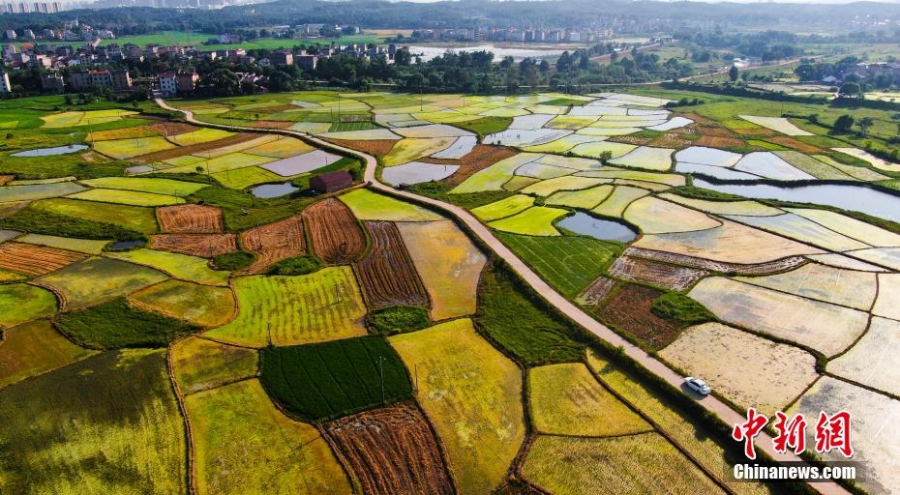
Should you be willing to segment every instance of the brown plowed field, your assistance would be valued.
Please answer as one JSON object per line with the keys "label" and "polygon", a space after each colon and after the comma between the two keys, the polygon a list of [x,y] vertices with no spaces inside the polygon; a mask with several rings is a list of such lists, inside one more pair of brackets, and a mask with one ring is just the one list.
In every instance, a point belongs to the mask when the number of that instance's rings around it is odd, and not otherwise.
{"label": "brown plowed field", "polygon": [[0,186],[2,186],[11,181],[14,180],[15,176],[11,175],[0,175]]}
{"label": "brown plowed field", "polygon": [[450,164],[459,165],[460,167],[456,172],[449,177],[445,178],[441,182],[450,186],[455,186],[460,184],[479,171],[507,158],[516,155],[517,151],[512,148],[479,144],[474,147],[472,151],[459,160],[440,160],[427,158],[419,161],[443,164]]}
{"label": "brown plowed field", "polygon": [[404,243],[397,226],[391,222],[365,222],[372,243],[371,248],[365,257],[354,266],[356,273],[362,284],[367,304],[370,309],[376,309],[400,305],[415,305],[426,306],[429,302],[427,292]]}
{"label": "brown plowed field", "polygon": [[613,136],[608,139],[609,141],[632,145],[637,146],[641,146],[648,145],[652,140],[651,138],[634,136],[623,135],[625,136]]}
{"label": "brown plowed field", "polygon": [[407,494],[426,495],[440,495],[456,493],[453,482],[445,466],[436,438],[420,410],[411,404],[403,403],[341,418],[325,425],[325,431],[351,475],[360,483],[362,493],[373,495],[380,494],[391,495]]}
{"label": "brown plowed field", "polygon": [[38,276],[46,274],[87,258],[87,254],[55,248],[12,242],[0,244],[0,268],[32,276]]}
{"label": "brown plowed field", "polygon": [[396,140],[348,140],[328,139],[328,141],[338,145],[379,157],[382,157],[388,154],[396,143]]}
{"label": "brown plowed field", "polygon": [[329,198],[312,205],[303,212],[303,220],[307,227],[310,238],[312,252],[325,263],[331,265],[347,264],[359,258],[365,250],[366,240],[357,220],[350,209],[342,202],[334,198]]}
{"label": "brown plowed field", "polygon": [[731,137],[725,137],[702,135],[702,137],[693,143],[697,146],[700,146],[717,148],[738,147],[748,147],[746,141]]}
{"label": "brown plowed field", "polygon": [[158,221],[162,232],[171,233],[221,233],[224,229],[223,215],[221,209],[214,207],[190,204],[160,207],[156,211]]}
{"label": "brown plowed field", "polygon": [[223,254],[238,251],[237,236],[233,234],[162,234],[151,236],[150,248],[208,258]]}
{"label": "brown plowed field", "polygon": [[798,267],[807,263],[807,259],[800,256],[790,257],[764,263],[749,265],[714,261],[680,254],[629,247],[623,254],[627,256],[647,259],[723,273],[733,272],[739,275],[758,275],[782,272]]}
{"label": "brown plowed field", "polygon": [[280,221],[258,227],[241,233],[240,238],[241,244],[244,250],[252,252],[258,256],[257,260],[246,270],[246,274],[258,274],[266,272],[276,263],[287,258],[304,254],[305,250],[305,240],[302,221],[300,216],[296,215]]}
{"label": "brown plowed field", "polygon": [[630,257],[622,256],[615,261],[610,269],[610,274],[620,279],[637,281],[677,290],[684,290],[701,278],[710,273],[704,270]]}
{"label": "brown plowed field", "polygon": [[660,290],[638,285],[626,284],[609,298],[603,306],[593,310],[604,322],[623,330],[636,337],[642,342],[654,349],[662,349],[677,338],[680,328],[675,324],[660,318],[651,312],[652,302],[664,293]]}
{"label": "brown plowed field", "polygon": [[185,123],[171,123],[165,122],[161,123],[151,124],[149,127],[158,133],[159,135],[168,137],[195,131],[201,128]]}
{"label": "brown plowed field", "polygon": [[694,143],[692,140],[686,139],[684,134],[672,133],[667,133],[659,137],[649,143],[649,146],[661,148],[682,149],[692,146]]}
{"label": "brown plowed field", "polygon": [[229,137],[214,141],[175,148],[139,156],[129,159],[136,163],[151,163],[170,159],[220,148],[246,142],[260,137],[260,134],[242,133]]}
{"label": "brown plowed field", "polygon": [[581,301],[586,305],[591,306],[597,305],[613,290],[616,285],[616,281],[610,278],[601,275],[582,291],[578,298]]}
{"label": "brown plowed field", "polygon": [[819,154],[824,153],[822,149],[787,136],[772,136],[765,139],[770,142],[808,154]]}

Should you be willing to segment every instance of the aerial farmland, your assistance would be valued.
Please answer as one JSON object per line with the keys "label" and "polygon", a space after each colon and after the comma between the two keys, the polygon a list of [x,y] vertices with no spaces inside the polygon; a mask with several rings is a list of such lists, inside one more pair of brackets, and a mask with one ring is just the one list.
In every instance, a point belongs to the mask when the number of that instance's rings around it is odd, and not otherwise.
{"label": "aerial farmland", "polygon": [[[199,100],[174,98],[130,107],[101,102],[68,109],[57,96],[0,101],[0,126],[8,133],[0,157],[0,493],[113,493],[224,494],[228,493],[391,494],[796,493],[797,485],[734,481],[723,474],[742,457],[742,446],[730,438],[730,414],[800,412],[809,417],[846,410],[853,414],[854,458],[869,475],[850,489],[899,494],[900,389],[893,357],[900,348],[900,197],[896,192],[900,168],[800,117],[806,104],[791,103],[790,113],[772,103],[713,97],[698,105],[673,106],[680,93],[647,86],[630,92],[493,96],[313,91]],[[694,397],[665,377],[702,376],[714,390],[709,398]],[[314,191],[312,179],[337,173],[350,183],[333,191]],[[59,147],[53,157],[17,157],[18,152]]]}

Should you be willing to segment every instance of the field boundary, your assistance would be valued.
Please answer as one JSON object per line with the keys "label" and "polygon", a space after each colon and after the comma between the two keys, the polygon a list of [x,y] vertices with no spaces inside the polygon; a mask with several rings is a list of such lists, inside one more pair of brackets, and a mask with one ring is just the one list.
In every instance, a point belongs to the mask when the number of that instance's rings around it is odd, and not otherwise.
{"label": "field boundary", "polygon": [[175,376],[174,365],[172,357],[172,345],[167,348],[166,355],[166,366],[169,379],[172,389],[177,401],[180,413],[184,421],[186,438],[186,446],[187,452],[186,461],[187,465],[186,474],[187,479],[188,495],[194,495],[198,493],[195,456],[194,437],[192,425],[185,403],[184,394],[183,394]]}

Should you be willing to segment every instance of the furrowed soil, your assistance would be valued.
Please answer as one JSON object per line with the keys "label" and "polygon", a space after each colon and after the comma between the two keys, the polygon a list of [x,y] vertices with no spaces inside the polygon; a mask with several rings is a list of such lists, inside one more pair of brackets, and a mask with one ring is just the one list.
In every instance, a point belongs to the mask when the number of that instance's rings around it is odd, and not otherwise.
{"label": "furrowed soil", "polygon": [[662,319],[651,312],[652,302],[664,293],[659,290],[637,285],[624,285],[620,290],[612,295],[603,306],[594,310],[597,315],[605,322],[621,329],[636,337],[646,344],[655,349],[661,349],[670,343],[678,336],[679,328],[676,324]]}
{"label": "furrowed soil", "polygon": [[137,163],[150,163],[162,161],[182,156],[200,153],[207,151],[251,141],[260,137],[259,134],[242,133],[227,138],[170,149],[139,156],[130,159]]}
{"label": "furrowed soil", "polygon": [[683,290],[689,287],[701,278],[709,274],[708,271],[625,256],[622,256],[615,261],[610,269],[610,274],[620,279],[644,282],[658,286],[678,290]]}
{"label": "furrowed soil", "polygon": [[351,149],[378,157],[382,157],[388,154],[394,146],[397,140],[350,140],[328,139],[326,140],[340,146],[346,147]]}
{"label": "furrowed soil", "polygon": [[246,270],[246,274],[260,274],[266,272],[271,266],[280,261],[287,258],[304,254],[306,249],[302,218],[298,215],[280,221],[258,227],[241,233],[240,238],[241,244],[244,249],[257,255],[257,260]]}
{"label": "furrowed soil", "polygon": [[444,463],[437,439],[426,418],[417,407],[409,403],[402,403],[345,417],[325,425],[325,431],[351,475],[357,479],[364,493],[390,495],[404,493],[413,493],[422,495],[455,493],[454,484]]}
{"label": "furrowed soil", "polygon": [[331,265],[345,264],[354,261],[360,257],[366,248],[366,240],[358,222],[349,208],[342,202],[332,197],[314,204],[303,212],[303,219],[306,224],[310,237],[312,252],[325,263]]}
{"label": "furrowed soil", "polygon": [[429,301],[427,292],[396,225],[392,222],[365,222],[373,246],[364,258],[355,265],[356,273],[363,286],[367,304],[370,309],[377,309],[399,305],[428,306]]}
{"label": "furrowed soil", "polygon": [[150,248],[202,257],[211,257],[237,251],[237,236],[233,234],[163,234],[151,236]]}
{"label": "furrowed soil", "polygon": [[11,242],[0,244],[0,268],[32,276],[41,276],[87,258],[87,254],[55,248]]}
{"label": "furrowed soil", "polygon": [[167,233],[221,233],[224,229],[222,210],[218,208],[200,205],[189,204],[157,208],[156,212],[161,231]]}

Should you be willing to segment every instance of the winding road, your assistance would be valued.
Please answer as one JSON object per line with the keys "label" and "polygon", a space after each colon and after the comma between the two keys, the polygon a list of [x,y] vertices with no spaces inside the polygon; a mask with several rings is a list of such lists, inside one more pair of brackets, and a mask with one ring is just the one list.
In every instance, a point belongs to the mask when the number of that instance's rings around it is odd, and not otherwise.
{"label": "winding road", "polygon": [[[419,203],[427,204],[454,217],[461,222],[499,257],[503,259],[538,294],[559,311],[598,338],[615,347],[621,347],[629,357],[677,389],[684,390],[683,377],[655,358],[600,323],[553,288],[507,247],[484,225],[466,210],[454,205],[395,188],[380,182],[376,176],[377,162],[375,158],[367,154],[332,144],[305,133],[280,129],[267,129],[243,127],[207,123],[195,119],[192,112],[171,107],[160,97],[154,100],[163,109],[183,113],[187,121],[201,126],[240,131],[277,133],[299,138],[324,148],[331,148],[362,159],[366,162],[364,178],[372,189],[400,198],[406,198]],[[728,427],[746,421],[745,417],[737,413],[726,404],[713,396],[696,399],[706,410],[717,415]],[[756,448],[779,462],[804,462],[800,457],[791,453],[779,453],[774,450],[773,439],[768,433],[763,432],[757,437]],[[809,485],[824,495],[849,495],[849,491],[836,483],[828,481]]]}

